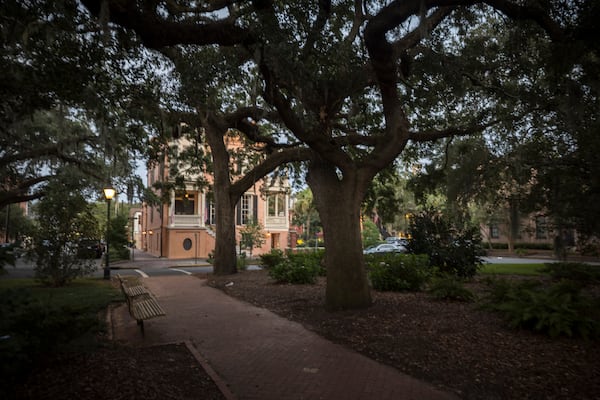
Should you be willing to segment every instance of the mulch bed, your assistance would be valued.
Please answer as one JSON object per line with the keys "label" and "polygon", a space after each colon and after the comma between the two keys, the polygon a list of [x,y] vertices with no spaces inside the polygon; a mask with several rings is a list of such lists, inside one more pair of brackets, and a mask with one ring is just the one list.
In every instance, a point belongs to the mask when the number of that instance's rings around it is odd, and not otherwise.
{"label": "mulch bed", "polygon": [[178,400],[221,400],[225,398],[214,382],[188,350],[183,343],[161,346],[136,348],[111,345],[85,353],[63,354],[48,359],[33,370],[26,381],[18,385],[12,393],[8,393],[5,398],[40,400],[163,400],[167,399]]}
{"label": "mulch bed", "polygon": [[[209,284],[237,298],[272,311],[284,317],[301,323],[306,327],[333,341],[344,345],[417,378],[427,381],[467,399],[600,399],[600,347],[598,341],[564,338],[554,339],[527,331],[509,329],[498,315],[480,309],[477,304],[434,300],[428,293],[373,293],[374,306],[363,310],[329,312],[324,309],[325,280],[321,279],[317,285],[290,285],[273,283],[266,271],[246,271],[234,275],[221,277],[209,276]],[[468,287],[478,294],[485,285],[476,282]]]}

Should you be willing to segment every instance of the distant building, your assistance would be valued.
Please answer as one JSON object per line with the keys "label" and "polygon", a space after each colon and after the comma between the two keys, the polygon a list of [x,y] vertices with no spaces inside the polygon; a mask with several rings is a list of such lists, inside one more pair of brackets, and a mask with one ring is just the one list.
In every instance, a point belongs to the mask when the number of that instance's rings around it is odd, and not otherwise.
{"label": "distant building", "polygon": [[130,232],[129,230],[130,236],[129,240],[132,242],[133,247],[137,248],[141,248],[142,238],[142,208],[132,208],[129,210]]}
{"label": "distant building", "polygon": [[[553,246],[558,234],[554,228],[549,217],[539,214],[531,214],[520,219],[517,235],[514,239],[514,244],[545,245]],[[481,235],[484,242],[495,243],[508,243],[509,239],[508,233],[509,229],[508,223],[491,223],[481,225]],[[572,230],[564,230],[561,234],[561,239],[566,247],[571,247],[575,246],[576,233]]]}
{"label": "distant building", "polygon": [[[170,190],[167,194],[153,189],[158,196],[169,200],[160,206],[153,206],[147,203],[143,203],[140,216],[140,239],[136,246],[153,255],[172,259],[193,258],[206,258],[215,249],[215,206],[214,197],[210,187],[212,176],[204,171],[197,173],[189,173],[185,180],[185,189]],[[287,180],[278,179],[274,183],[263,179],[256,182],[253,187],[243,195],[237,205],[236,214],[236,238],[239,243],[241,237],[240,228],[256,219],[264,228],[265,242],[262,247],[253,249],[252,254],[261,254],[276,248],[285,248],[289,246],[289,214],[290,192]],[[169,175],[170,165],[178,161],[165,155],[164,159],[148,169],[148,185],[151,189],[156,182],[172,182],[173,178]],[[193,144],[182,137],[170,143],[176,155]],[[198,184],[200,178],[209,184],[202,186]],[[236,147],[235,141],[230,141],[229,146]]]}

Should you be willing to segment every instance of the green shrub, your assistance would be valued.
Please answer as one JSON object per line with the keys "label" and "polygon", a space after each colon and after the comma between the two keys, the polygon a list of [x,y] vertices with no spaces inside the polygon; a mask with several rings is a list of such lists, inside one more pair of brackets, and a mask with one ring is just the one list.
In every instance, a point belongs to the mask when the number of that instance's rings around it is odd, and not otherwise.
{"label": "green shrub", "polygon": [[269,269],[280,263],[284,260],[284,252],[278,249],[274,249],[267,253],[263,254],[259,256],[260,262],[261,267],[265,269]]}
{"label": "green shrub", "polygon": [[[548,243],[536,243],[518,242],[514,243],[514,247],[519,249],[540,250],[553,250],[553,245]],[[491,248],[498,250],[508,250],[508,243],[504,242],[500,242],[498,243],[491,243]],[[490,246],[489,241],[485,246]]]}
{"label": "green shrub", "polygon": [[385,254],[369,254],[364,257],[367,264],[368,275],[373,288],[380,291],[419,291],[428,282],[432,275],[433,269],[429,266],[428,257],[425,255],[401,254],[383,253]]}
{"label": "green shrub", "polygon": [[526,255],[527,253],[528,252],[524,249],[520,247],[516,248],[514,250],[515,255],[517,255],[517,257],[522,257]]}
{"label": "green shrub", "polygon": [[600,280],[600,267],[582,263],[566,262],[560,262],[558,263],[546,263],[542,271],[549,274],[552,278],[560,280],[561,279],[573,280],[585,285],[589,284],[598,283]]}
{"label": "green shrub", "polygon": [[511,327],[527,329],[546,334],[551,337],[566,336],[570,337],[579,336],[585,338],[598,337],[600,330],[597,312],[598,304],[588,297],[581,294],[581,286],[574,282],[563,281],[545,288],[539,282],[530,282],[510,283],[504,280],[492,282],[492,289],[489,296],[485,299],[484,307],[500,312],[506,319]]}
{"label": "green shrub", "polygon": [[514,246],[522,249],[535,250],[553,250],[553,244],[549,243],[535,243],[519,242],[514,244]]}
{"label": "green shrub", "polygon": [[315,283],[318,276],[326,274],[322,264],[322,260],[324,255],[324,251],[315,251],[313,252],[301,252],[295,253],[287,252],[278,263],[272,266],[268,270],[269,276],[280,283],[305,284],[310,284]]}
{"label": "green shrub", "polygon": [[4,273],[5,273],[5,265],[10,265],[14,266],[16,261],[13,249],[10,247],[0,247],[0,275]]}
{"label": "green shrub", "polygon": [[363,223],[362,235],[362,239],[363,247],[366,248],[373,245],[380,243],[381,241],[380,237],[381,237],[379,230],[377,226],[374,222],[369,219],[365,219]]}
{"label": "green shrub", "polygon": [[245,253],[240,253],[236,260],[237,271],[245,271],[247,268],[247,258]]}
{"label": "green shrub", "polygon": [[439,300],[452,300],[470,302],[475,300],[475,294],[466,288],[465,289],[463,280],[451,275],[444,275],[442,276],[433,277],[429,285],[428,291],[433,295],[433,297]]}
{"label": "green shrub", "polygon": [[117,261],[125,260],[129,260],[131,256],[131,253],[130,248],[120,245],[114,245],[110,242],[109,255],[110,257],[109,262],[111,263]]}
{"label": "green shrub", "polygon": [[305,284],[314,284],[318,275],[318,270],[314,268],[293,262],[289,259],[284,259],[283,261],[271,268],[268,272],[270,277],[271,277],[276,281],[280,283]]}
{"label": "green shrub", "polygon": [[14,379],[18,379],[28,372],[40,356],[60,349],[85,335],[92,336],[102,328],[95,312],[91,312],[76,305],[57,304],[51,301],[42,301],[31,296],[26,289],[10,289],[0,291],[0,332],[3,337],[0,341],[0,352],[2,359],[0,370],[0,381],[5,379],[9,382]]}
{"label": "green shrub", "polygon": [[412,237],[408,245],[408,252],[415,254],[428,254],[430,265],[436,267],[442,272],[464,278],[470,278],[474,276],[481,265],[481,257],[484,253],[481,244],[481,240],[478,227],[473,226],[460,229],[454,226],[449,218],[434,210],[428,210],[414,215],[411,219],[410,232]]}
{"label": "green shrub", "polygon": [[313,251],[305,252],[296,252],[298,253],[288,252],[286,255],[286,257],[296,264],[301,265],[317,270],[319,276],[326,276],[326,270],[324,267],[324,259],[325,251],[321,249]]}

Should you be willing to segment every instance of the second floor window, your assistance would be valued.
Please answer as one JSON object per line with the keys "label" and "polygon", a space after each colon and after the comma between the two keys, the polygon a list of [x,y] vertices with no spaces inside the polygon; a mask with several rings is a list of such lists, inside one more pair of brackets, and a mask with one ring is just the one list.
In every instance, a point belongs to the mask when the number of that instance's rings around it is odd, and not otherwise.
{"label": "second floor window", "polygon": [[253,220],[257,218],[256,212],[257,208],[257,195],[252,195],[246,194],[241,197],[240,201],[237,206],[236,219],[236,225],[244,225],[249,223]]}
{"label": "second floor window", "polygon": [[196,210],[195,203],[195,194],[184,193],[186,194],[177,194],[175,198],[175,215],[194,215]]}
{"label": "second floor window", "polygon": [[285,194],[281,193],[271,194],[267,197],[267,201],[268,217],[283,217],[286,215],[285,198]]}
{"label": "second floor window", "polygon": [[494,239],[498,239],[500,236],[499,226],[496,224],[490,224],[489,228],[490,234],[490,238]]}

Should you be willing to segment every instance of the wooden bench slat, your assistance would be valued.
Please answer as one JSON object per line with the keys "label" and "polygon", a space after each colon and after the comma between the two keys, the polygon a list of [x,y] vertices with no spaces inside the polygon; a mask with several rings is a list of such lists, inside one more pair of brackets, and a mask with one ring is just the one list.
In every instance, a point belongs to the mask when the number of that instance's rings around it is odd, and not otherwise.
{"label": "wooden bench slat", "polygon": [[150,293],[145,287],[140,285],[134,286],[129,286],[123,285],[123,289],[126,293],[127,296],[134,297],[145,295]]}
{"label": "wooden bench slat", "polygon": [[141,285],[128,286],[119,274],[117,274],[121,289],[127,301],[130,315],[137,321],[141,328],[143,334],[143,321],[149,319],[161,316],[166,316],[165,312],[159,304],[156,299],[148,289]]}
{"label": "wooden bench slat", "polygon": [[134,301],[131,306],[131,313],[133,317],[137,320],[144,320],[166,315],[166,314],[159,304],[153,298],[149,298],[144,300]]}

